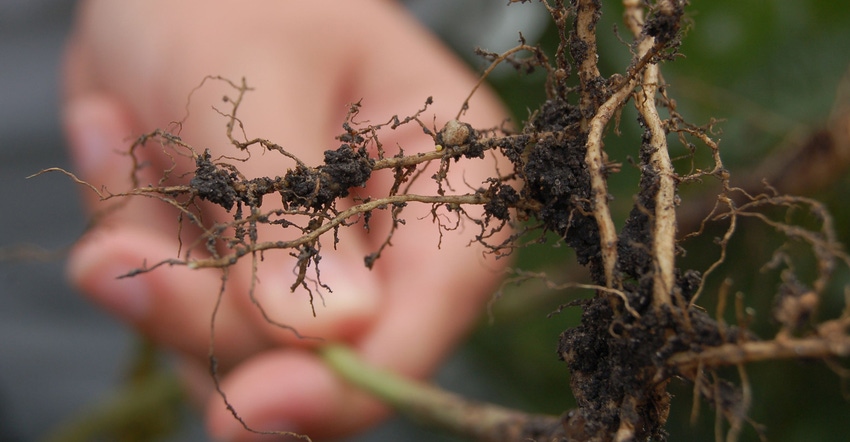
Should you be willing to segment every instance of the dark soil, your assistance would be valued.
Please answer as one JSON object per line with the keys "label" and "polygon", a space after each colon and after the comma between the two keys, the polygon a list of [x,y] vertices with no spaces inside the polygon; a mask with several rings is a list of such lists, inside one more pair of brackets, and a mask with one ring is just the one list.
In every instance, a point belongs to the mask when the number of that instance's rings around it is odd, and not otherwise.
{"label": "dark soil", "polygon": [[196,168],[194,177],[190,180],[190,186],[200,198],[220,206],[230,211],[236,203],[243,203],[251,207],[260,207],[264,195],[278,191],[285,205],[295,208],[304,207],[320,211],[326,209],[338,199],[348,196],[350,188],[365,185],[371,175],[374,160],[369,157],[365,147],[355,149],[346,143],[336,150],[329,150],[325,152],[324,164],[314,168],[301,165],[287,172],[283,178],[278,177],[274,178],[263,177],[250,180],[243,179],[234,171],[229,168],[213,164],[208,150],[196,159]]}

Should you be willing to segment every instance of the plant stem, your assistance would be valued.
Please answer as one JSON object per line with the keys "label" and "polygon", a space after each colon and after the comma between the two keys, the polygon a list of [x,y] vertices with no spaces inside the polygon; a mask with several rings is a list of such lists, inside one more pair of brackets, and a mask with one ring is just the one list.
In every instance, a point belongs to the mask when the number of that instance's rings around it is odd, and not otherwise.
{"label": "plant stem", "polygon": [[372,367],[362,360],[350,349],[342,345],[334,344],[320,349],[320,353],[325,362],[341,377],[350,383],[372,394],[381,400],[419,423],[443,429],[474,440],[500,442],[524,440],[528,438],[550,437],[563,432],[562,420],[556,416],[532,415],[487,403],[471,401],[433,386],[408,380],[389,372]]}

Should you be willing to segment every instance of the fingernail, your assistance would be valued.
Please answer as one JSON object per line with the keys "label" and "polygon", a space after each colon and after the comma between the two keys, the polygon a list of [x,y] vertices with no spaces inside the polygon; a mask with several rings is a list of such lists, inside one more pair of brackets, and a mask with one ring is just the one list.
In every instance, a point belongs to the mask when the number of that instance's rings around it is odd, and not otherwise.
{"label": "fingernail", "polygon": [[93,285],[95,292],[99,294],[99,303],[112,313],[128,321],[136,322],[147,316],[150,298],[148,286],[142,278],[138,277],[119,278],[119,276],[127,273],[132,267],[111,265],[103,269]]}
{"label": "fingernail", "polygon": [[139,322],[148,315],[150,308],[150,289],[143,277],[138,276],[132,277],[118,278],[136,267],[130,264],[123,264],[119,261],[103,263],[103,257],[96,255],[97,251],[91,246],[88,250],[78,251],[69,263],[68,270],[69,277],[96,302],[114,315],[124,320],[132,322]]}
{"label": "fingernail", "polygon": [[85,176],[96,174],[110,159],[112,148],[117,147],[114,143],[120,143],[123,135],[115,133],[115,126],[117,122],[114,117],[107,114],[107,108],[96,100],[89,100],[82,102],[70,104],[65,113],[65,122],[75,170]]}

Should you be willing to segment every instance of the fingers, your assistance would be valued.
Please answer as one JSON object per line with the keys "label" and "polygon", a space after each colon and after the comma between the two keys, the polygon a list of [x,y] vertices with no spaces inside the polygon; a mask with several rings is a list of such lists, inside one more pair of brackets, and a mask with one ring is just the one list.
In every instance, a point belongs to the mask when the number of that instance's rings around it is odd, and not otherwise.
{"label": "fingers", "polygon": [[[69,258],[68,274],[73,283],[97,303],[163,345],[200,357],[207,354],[210,332],[210,317],[221,285],[218,271],[194,272],[184,267],[161,268],[154,272],[129,278],[117,279],[132,270],[152,265],[162,259],[176,257],[178,249],[176,241],[176,215],[172,209],[159,201],[138,197],[120,202],[116,199],[104,202],[86,187],[83,192],[83,199],[97,221],[93,229],[75,248]],[[77,95],[65,106],[64,119],[72,159],[79,176],[101,190],[104,195],[126,191],[132,188],[132,174],[136,173],[141,183],[157,182],[150,174],[154,167],[134,171],[134,164],[127,155],[127,137],[132,133],[133,125],[127,110],[114,99],[104,94],[92,93],[87,95]],[[219,340],[218,350],[225,361],[239,360],[266,344],[252,329],[241,325],[242,320],[229,298],[223,300],[223,307],[217,321],[220,333],[227,338]],[[137,158],[141,163],[157,161],[152,152],[140,151]],[[118,203],[128,203],[104,218],[97,214]]]}
{"label": "fingers", "polygon": [[[239,112],[249,138],[259,136],[276,141],[311,165],[320,163],[322,151],[332,147],[346,104],[364,98],[362,120],[385,121],[388,116],[416,111],[430,94],[435,96],[441,122],[452,117],[475,82],[470,73],[390,2],[363,2],[356,5],[316,3],[315,16],[281,13],[249,16],[248,27],[236,17],[213,17],[227,8],[191,8],[170,2],[167,15],[151,2],[134,2],[137,12],[122,12],[122,20],[89,9],[88,27],[104,22],[112,29],[94,32],[97,47],[80,48],[79,42],[71,49],[87,60],[82,68],[69,61],[69,101],[66,119],[73,154],[86,178],[113,187],[125,181],[128,173],[114,166],[121,158],[104,161],[114,146],[126,146],[125,136],[159,127],[185,116],[186,95],[207,73],[222,74],[237,79],[243,76],[262,93],[248,96]],[[267,320],[295,327],[301,334],[352,343],[372,363],[410,376],[425,377],[469,326],[496,275],[480,263],[480,251],[465,247],[477,227],[470,225],[464,236],[445,237],[439,251],[436,227],[411,212],[404,217],[410,222],[393,237],[393,244],[370,273],[362,261],[385,237],[364,238],[362,229],[341,229],[339,250],[334,251],[331,233],[325,236],[318,276],[312,261],[303,280],[314,296],[315,318],[303,286],[291,293],[297,261],[286,251],[266,251],[255,274],[248,255],[232,268],[215,328],[216,353],[233,364],[254,352],[267,351],[235,368],[223,386],[237,410],[252,427],[266,428],[276,422],[316,436],[342,434],[376,421],[385,411],[339,383],[314,356],[297,349],[269,350],[271,344],[312,345],[315,341],[296,340],[291,332],[269,325]],[[114,276],[177,253],[173,238],[175,215],[140,202],[117,223],[93,233],[74,252],[68,274],[94,299],[159,342],[195,356],[205,355],[210,331],[210,316],[221,286],[218,271],[191,271],[184,266],[162,267],[153,272],[118,280]],[[213,148],[214,154],[233,153],[222,133],[226,119],[208,107],[234,91],[221,84],[193,95],[192,115],[180,137],[195,146]],[[412,124],[381,140],[389,148],[398,144],[410,152],[433,149],[433,144]],[[248,177],[281,175],[292,164],[255,151],[253,160],[239,167]],[[497,125],[502,109],[484,92],[466,120],[477,125]],[[210,404],[210,427],[218,435],[232,435],[240,428],[215,396]],[[475,186],[494,164],[488,159],[452,177],[461,189],[466,178]],[[292,239],[274,228],[259,232],[265,240]],[[349,19],[356,13],[370,17],[370,26]],[[225,28],[195,25],[225,21],[235,24]],[[179,42],[191,51],[167,52]],[[153,20],[144,20],[146,7],[156,12]],[[134,32],[119,27],[142,23]],[[100,2],[101,7],[118,8],[117,3]],[[108,54],[103,60],[92,60],[95,54]],[[275,1],[274,7],[293,7]],[[152,153],[146,160],[159,161]],[[320,288],[326,283],[334,292]],[[154,34],[150,41],[139,37]]]}
{"label": "fingers", "polygon": [[[117,278],[133,270],[153,265],[159,260],[174,256],[176,252],[172,238],[136,226],[123,225],[102,228],[87,235],[72,251],[67,271],[70,279],[95,302],[162,345],[198,357],[206,357],[209,348],[213,310],[217,302],[221,284],[221,274],[217,269],[191,270],[183,266],[163,266],[154,271],[127,278]],[[223,295],[215,320],[215,354],[228,366],[270,344],[254,328],[245,326],[244,320],[233,305],[233,297],[239,295],[227,290]]]}
{"label": "fingers", "polygon": [[[85,203],[97,221],[93,229],[77,245],[69,258],[68,274],[73,283],[93,300],[121,319],[129,323],[162,345],[200,357],[207,354],[210,334],[210,318],[221,286],[218,271],[194,272],[184,267],[161,268],[153,272],[129,278],[117,279],[132,270],[152,265],[162,259],[177,257],[177,217],[173,209],[159,201],[138,197],[121,201],[114,199],[103,203],[95,193],[84,187],[83,195]],[[133,131],[130,114],[112,97],[99,93],[77,95],[65,106],[64,119],[72,159],[79,176],[101,190],[104,195],[126,191],[132,187],[134,164],[127,155],[127,138]],[[216,323],[222,336],[218,348],[223,360],[231,364],[267,344],[251,328],[245,327],[230,298],[225,298]],[[140,183],[157,182],[151,173],[155,166],[135,171]],[[141,150],[137,157],[140,163],[157,161],[153,152]],[[119,203],[128,203],[104,218],[97,214]]]}
{"label": "fingers", "polygon": [[[273,350],[246,361],[224,379],[221,385],[235,411],[251,429],[271,431],[288,431],[308,435],[315,440],[319,440],[357,432],[372,424],[387,414],[387,410],[376,402],[355,391],[338,378],[313,354],[298,350]],[[209,399],[206,416],[208,430],[215,439],[236,441],[267,440],[256,434],[246,431],[225,407],[221,397],[215,394]]]}
{"label": "fingers", "polygon": [[[356,344],[363,357],[374,364],[415,378],[429,375],[449,349],[463,336],[479,313],[482,304],[491,294],[507,261],[484,256],[482,247],[474,242],[475,235],[481,233],[479,226],[468,220],[461,220],[460,228],[439,232],[430,215],[431,208],[411,205],[401,214],[407,223],[392,236],[393,247],[386,249],[373,270],[383,283],[385,306],[373,329]],[[365,97],[379,97],[383,112],[413,109],[427,96],[433,96],[435,105],[428,109],[436,113],[438,130],[443,122],[454,117],[477,80],[461,62],[399,10],[393,7],[371,13],[374,20],[384,16],[385,25],[367,28],[363,37],[374,50],[361,68],[369,72],[358,76]],[[497,162],[506,163],[488,156],[484,159],[468,159],[451,165],[449,179],[456,193],[470,192],[496,173]],[[505,120],[506,112],[490,90],[483,88],[477,91],[463,120],[477,127],[496,127]],[[400,143],[408,153],[433,149],[433,142],[424,137],[411,124]],[[436,194],[436,185],[424,176],[411,189],[412,193]],[[442,222],[452,226],[459,215],[439,209]],[[471,217],[481,216],[481,208],[468,206],[464,208]],[[489,239],[497,244],[509,234],[505,231]],[[383,236],[372,234],[372,241],[382,242]],[[395,36],[388,39],[384,33]]]}
{"label": "fingers", "polygon": [[[430,206],[419,212],[411,205],[402,215],[407,223],[393,235],[393,247],[386,249],[370,275],[380,282],[381,310],[371,328],[352,343],[363,357],[372,364],[420,379],[430,374],[456,341],[468,330],[497,281],[504,263],[483,259],[480,248],[467,246],[478,227],[469,222],[463,232],[445,232],[439,250],[440,235],[427,215]],[[349,434],[371,424],[385,415],[386,410],[334,377],[313,355],[294,350],[284,351],[275,350],[244,363],[224,380],[222,387],[237,412],[251,428],[266,430],[289,430],[320,438]],[[457,109],[475,82],[460,64],[420,34],[417,27],[404,16],[381,15],[382,11],[369,16],[382,25],[369,28],[386,30],[397,25],[405,30],[387,30],[394,38],[379,38],[369,43],[374,49],[368,60],[379,64],[359,67],[368,71],[357,75],[366,82],[358,86],[370,90],[363,109],[364,119],[381,122],[388,115],[418,108],[428,94],[452,96],[455,107],[444,102],[438,108],[443,119],[453,118],[450,108]],[[215,437],[235,440],[253,440],[256,436],[244,430],[225,408],[220,397],[215,394],[209,401],[207,414],[208,428]],[[498,125],[504,114],[495,99],[484,91],[467,120],[479,125]],[[389,146],[399,144],[409,153],[434,147],[415,129],[394,131],[384,142]],[[452,181],[460,186],[467,177],[472,184],[493,173],[495,163],[489,158],[461,171],[456,167]],[[379,230],[376,216],[373,232],[367,239],[372,251],[384,240],[387,226]],[[382,183],[374,184],[365,193],[385,191],[389,184],[385,176]],[[434,193],[424,183],[414,191]],[[361,262],[352,260],[351,268],[362,268]],[[376,71],[391,71],[385,76],[375,76]],[[401,47],[387,48],[388,41]],[[341,246],[353,238],[342,238]],[[383,81],[371,83],[375,77]]]}
{"label": "fingers", "polygon": [[[177,220],[174,210],[160,201],[134,196],[129,204],[114,212],[72,255],[69,273],[74,281],[94,299],[162,344],[197,355],[205,355],[210,333],[209,315],[220,286],[218,270],[194,272],[184,267],[158,269],[153,273],[120,280],[114,278],[131,270],[167,257],[177,257],[178,246],[176,242]],[[355,234],[346,239],[337,252],[330,248],[321,264],[321,278],[317,279],[314,262],[307,268],[305,286],[291,290],[296,262],[287,251],[267,251],[256,275],[251,273],[250,256],[233,269],[228,282],[228,295],[221,310],[218,341],[235,343],[232,347],[224,343],[219,346],[224,361],[246,355],[268,340],[264,337],[257,342],[260,333],[267,335],[278,342],[299,345],[315,345],[318,340],[302,340],[300,335],[333,340],[353,340],[372,322],[379,309],[379,292],[373,278],[361,263],[366,249]],[[132,125],[123,108],[113,99],[101,94],[76,96],[66,107],[65,118],[73,158],[82,178],[107,191],[125,190],[129,186],[132,164],[127,156],[120,154]],[[280,226],[262,229],[260,241],[281,239]],[[88,206],[96,211],[103,206],[96,194],[85,189],[84,195]],[[305,287],[310,288],[314,297],[315,317]],[[250,342],[237,349],[238,337],[251,338]],[[146,285],[146,295],[129,294]],[[140,160],[152,162],[141,155],[151,156],[152,151],[141,151]],[[157,182],[155,178],[142,178],[143,182]],[[295,330],[275,326],[268,323],[275,322]],[[251,282],[258,283],[251,297]],[[333,292],[324,289],[318,282],[333,288]],[[143,176],[154,167],[150,167],[139,172]],[[218,216],[231,216],[219,210]]]}
{"label": "fingers", "polygon": [[[117,6],[111,2],[87,1],[78,19],[81,25],[69,47],[66,68],[66,125],[73,155],[84,180],[112,191],[126,190],[133,164],[128,157],[115,153],[128,150],[128,135],[137,135],[186,116],[186,96],[208,73],[248,77],[250,84],[263,92],[247,97],[239,111],[250,137],[259,135],[280,143],[310,164],[319,163],[322,151],[333,146],[333,136],[343,115],[346,107],[337,102],[336,85],[345,71],[324,66],[329,60],[338,61],[335,51],[317,49],[267,32],[280,26],[256,26],[255,20],[278,21],[292,19],[291,27],[316,33],[318,29],[291,14],[263,14],[263,8],[282,6],[277,2],[266,2],[263,7],[240,6],[233,28],[198,27],[193,24],[222,21],[220,16],[230,14],[228,8],[194,8],[188,2],[168,3],[169,14],[162,15],[157,2],[130,2]],[[314,292],[315,318],[306,291],[300,287],[291,294],[295,261],[287,251],[263,253],[259,274],[252,274],[249,256],[233,269],[227,285],[237,315],[243,317],[243,327],[261,331],[278,342],[311,345],[313,341],[300,341],[292,332],[269,324],[267,320],[295,328],[300,334],[328,339],[349,339],[360,334],[376,313],[379,304],[373,280],[359,264],[356,272],[348,272],[349,262],[363,263],[364,250],[351,250],[358,242],[348,240],[339,253],[330,251],[322,267],[321,281],[335,289],[332,294],[319,287],[312,263],[304,283]],[[221,96],[234,96],[235,91],[222,82],[211,82],[192,96],[191,116],[180,136],[198,149],[210,147],[215,155],[234,154],[225,137],[226,118],[209,108],[210,104],[223,108]],[[169,285],[164,275],[150,308],[170,311],[172,316],[154,315],[134,323],[166,344],[182,349],[201,334],[201,322],[176,320],[181,315],[208,317],[195,311],[170,306],[186,294],[180,284]],[[160,202],[136,197],[130,205],[117,212],[110,225],[144,225],[148,234],[176,232],[176,213]],[[272,153],[266,154],[253,150],[254,159],[238,167],[248,177],[281,175],[292,163]],[[114,246],[100,249],[104,261],[123,253],[114,243],[137,250],[138,231],[118,230],[100,234],[100,241]],[[155,142],[139,152],[150,166],[142,174],[170,166]],[[292,238],[275,225],[275,229],[261,229],[261,240],[270,241]],[[79,282],[96,289],[81,269],[93,268],[85,263],[74,263],[71,274]],[[176,243],[154,255],[134,254],[140,258],[175,256]],[[207,220],[225,221],[233,215],[212,209]],[[95,195],[87,193],[87,203],[93,211],[102,206]],[[183,335],[179,343],[160,327],[179,330]],[[156,183],[162,177],[151,174],[142,177],[141,184]],[[181,47],[198,49],[169,56],[178,41]],[[94,298],[106,304],[109,290],[101,290]],[[197,276],[187,272],[178,277],[192,281]],[[134,258],[128,268],[138,267],[142,261]],[[78,256],[93,261],[94,257],[81,252]],[[217,287],[205,293],[213,299]],[[311,10],[318,15],[329,6]],[[154,20],[143,20],[152,10]],[[298,67],[288,66],[293,59],[298,61]],[[197,32],[180,31],[195,26]],[[159,269],[149,277],[158,279]],[[273,208],[272,200],[263,209]]]}

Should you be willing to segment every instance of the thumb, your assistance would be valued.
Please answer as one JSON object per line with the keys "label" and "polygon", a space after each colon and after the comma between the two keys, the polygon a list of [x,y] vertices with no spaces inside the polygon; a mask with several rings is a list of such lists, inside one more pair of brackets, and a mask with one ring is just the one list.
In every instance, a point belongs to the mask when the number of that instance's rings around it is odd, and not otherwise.
{"label": "thumb", "polygon": [[[231,304],[233,296],[228,293],[217,294],[221,287],[221,273],[214,269],[192,270],[184,266],[166,266],[130,277],[121,277],[136,269],[149,266],[165,257],[173,256],[176,249],[172,237],[135,226],[117,225],[99,228],[89,233],[72,249],[67,270],[68,276],[88,297],[111,313],[160,344],[201,358],[208,354],[212,332],[223,338],[215,340],[215,352],[226,368],[245,357],[266,347],[268,343],[253,327],[249,327]],[[219,303],[214,323],[212,316]]]}
{"label": "thumb", "polygon": [[[309,346],[317,344],[324,340],[338,340],[353,342],[374,323],[381,305],[381,288],[377,280],[377,273],[370,272],[363,264],[365,246],[357,235],[345,235],[335,250],[321,250],[321,258],[317,260],[302,251],[299,259],[290,255],[292,249],[263,251],[263,262],[258,263],[252,275],[251,265],[239,265],[235,277],[229,282],[245,284],[242,292],[235,297],[245,315],[253,318],[253,323],[260,324],[269,336],[277,342],[301,346]],[[293,328],[297,334],[274,324]],[[298,335],[322,339],[300,339]],[[251,293],[250,280],[256,281]]]}

